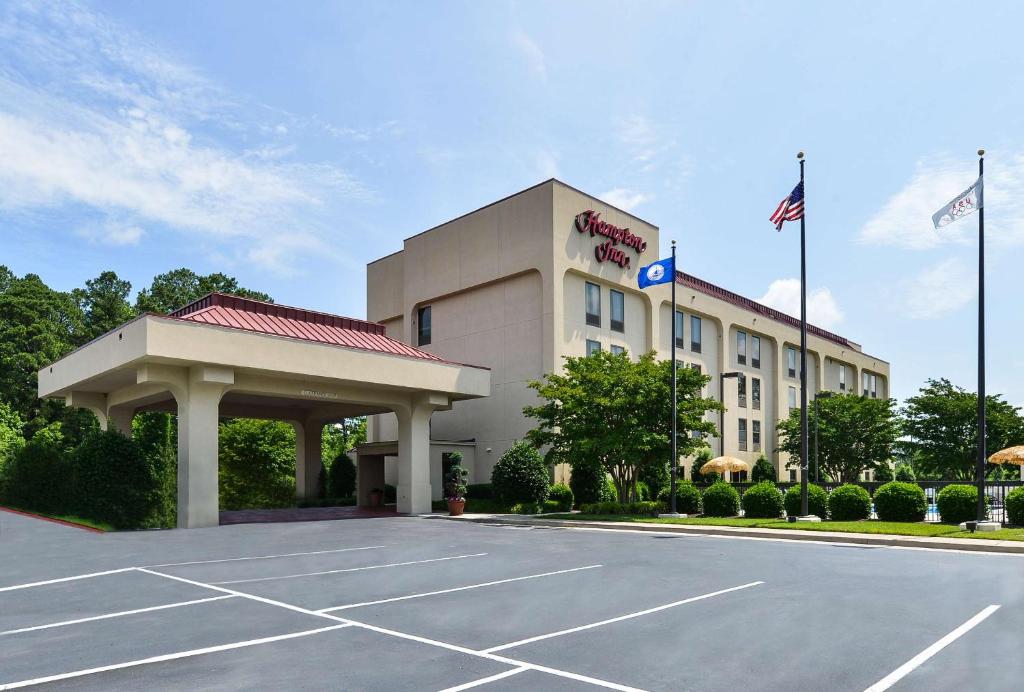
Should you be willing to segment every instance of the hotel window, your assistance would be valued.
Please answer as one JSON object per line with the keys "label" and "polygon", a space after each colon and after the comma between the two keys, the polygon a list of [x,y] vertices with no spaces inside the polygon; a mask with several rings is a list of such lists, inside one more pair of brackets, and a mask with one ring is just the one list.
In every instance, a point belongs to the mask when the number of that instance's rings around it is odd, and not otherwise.
{"label": "hotel window", "polygon": [[797,357],[796,349],[792,347],[787,347],[787,355],[788,377],[797,377]]}
{"label": "hotel window", "polygon": [[741,408],[746,408],[747,404],[746,383],[746,378],[744,375],[740,375],[737,379],[737,390],[738,406]]}
{"label": "hotel window", "polygon": [[614,355],[620,355],[625,353],[625,348],[621,346],[617,345],[610,345],[610,352]]}
{"label": "hotel window", "polygon": [[870,392],[870,375],[865,371],[862,375],[862,393],[864,396],[868,396]]}
{"label": "hotel window", "polygon": [[431,306],[426,306],[418,309],[417,318],[417,345],[422,346],[431,344]]}
{"label": "hotel window", "polygon": [[788,406],[791,411],[797,407],[796,396],[796,388],[791,385],[788,389]]}
{"label": "hotel window", "polygon": [[675,311],[674,317],[675,325],[675,343],[677,348],[685,348],[684,331],[684,313],[680,311]]}
{"label": "hotel window", "polygon": [[698,373],[702,373],[702,368],[701,364],[697,363],[693,363],[689,366]]}
{"label": "hotel window", "polygon": [[587,339],[586,342],[586,354],[588,357],[600,351],[601,351],[601,345],[599,341]]}
{"label": "hotel window", "polygon": [[691,350],[697,353],[701,353],[701,318],[691,314]]}
{"label": "hotel window", "polygon": [[741,451],[747,451],[747,419],[743,418],[738,418],[738,449]]}
{"label": "hotel window", "polygon": [[796,469],[790,469],[789,472],[789,478],[790,482],[795,482],[798,480],[797,477],[797,473]]}
{"label": "hotel window", "polygon": [[586,324],[599,327],[601,326],[601,294],[600,287],[596,284],[586,282]]}
{"label": "hotel window", "polygon": [[839,385],[839,391],[846,391],[846,366],[840,363],[839,368],[839,377],[838,381]]}
{"label": "hotel window", "polygon": [[755,419],[752,423],[752,435],[753,451],[761,451],[761,421]]}
{"label": "hotel window", "polygon": [[755,368],[760,368],[760,337],[756,336],[751,336],[751,365]]}
{"label": "hotel window", "polygon": [[624,332],[624,294],[616,290],[610,290],[610,327],[612,331]]}
{"label": "hotel window", "polygon": [[761,406],[761,382],[759,378],[752,378],[752,405],[754,410],[760,410]]}
{"label": "hotel window", "polygon": [[741,365],[746,365],[746,333],[742,331],[737,331],[737,363]]}
{"label": "hotel window", "polygon": [[877,380],[876,376],[872,374],[870,377],[870,390],[872,398],[877,398]]}

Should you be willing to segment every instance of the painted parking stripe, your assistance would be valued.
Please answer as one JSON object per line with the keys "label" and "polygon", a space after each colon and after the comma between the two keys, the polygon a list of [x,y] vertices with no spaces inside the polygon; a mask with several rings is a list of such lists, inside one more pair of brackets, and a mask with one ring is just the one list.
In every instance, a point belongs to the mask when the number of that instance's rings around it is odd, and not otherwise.
{"label": "painted parking stripe", "polygon": [[430,563],[464,559],[486,556],[489,553],[479,553],[420,560],[340,569],[276,576],[214,582],[209,583],[216,585],[223,585],[249,583],[288,579],[324,575],[345,573],[388,568]]}
{"label": "painted parking stripe", "polygon": [[493,675],[456,686],[447,688],[440,692],[459,692],[513,676],[531,669],[525,666],[512,669]]}
{"label": "painted parking stripe", "polygon": [[7,690],[14,689],[128,668],[230,650],[308,636],[349,627],[349,624],[337,624],[315,629],[268,637],[178,652],[104,666],[86,669],[4,684],[0,684],[0,690]]}
{"label": "painted parking stripe", "polygon": [[881,692],[888,689],[919,667],[929,659],[982,622],[999,609],[1000,605],[989,605],[964,623],[922,651],[891,673],[868,688],[865,692]]}
{"label": "painted parking stripe", "polygon": [[227,594],[219,596],[167,604],[94,616],[22,628],[0,632],[0,636],[19,634],[34,631],[66,626],[101,620],[133,615],[143,613],[188,606],[234,598],[234,595]]}
{"label": "painted parking stripe", "polygon": [[27,583],[4,587],[0,587],[0,592],[4,592],[66,582],[91,578],[126,572],[134,570],[134,568],[130,567],[79,575]]}
{"label": "painted parking stripe", "polygon": [[484,653],[491,653],[539,641],[561,636],[639,617],[694,602],[753,587],[765,583],[761,581],[754,581],[746,584],[708,593],[636,612],[576,627],[536,636],[483,650]]}
{"label": "painted parking stripe", "polygon": [[182,562],[157,564],[143,566],[155,568],[164,567],[219,563],[238,561],[244,561],[317,555],[350,552],[384,548],[388,546],[376,545],[374,546],[368,546],[338,549],[280,554],[230,558],[207,560],[201,560]]}
{"label": "painted parking stripe", "polygon": [[365,602],[344,605],[322,609],[316,612],[324,613],[401,601],[481,588],[520,581],[528,580],[594,569],[604,566],[597,564],[512,578],[491,581],[482,583],[427,592]]}

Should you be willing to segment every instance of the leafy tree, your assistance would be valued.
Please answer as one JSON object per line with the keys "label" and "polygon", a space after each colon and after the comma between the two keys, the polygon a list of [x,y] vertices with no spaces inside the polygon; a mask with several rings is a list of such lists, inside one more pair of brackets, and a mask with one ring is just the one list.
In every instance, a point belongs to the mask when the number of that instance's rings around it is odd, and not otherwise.
{"label": "leafy tree", "polygon": [[246,419],[235,419],[220,424],[219,463],[220,497],[221,508],[230,510],[257,507],[289,507],[295,501],[295,431],[292,425],[282,422]]}
{"label": "leafy tree", "polygon": [[756,483],[769,480],[772,484],[777,482],[777,475],[775,467],[762,453],[755,463],[751,472],[751,482]]}
{"label": "leafy tree", "polygon": [[219,273],[199,275],[187,268],[180,268],[156,276],[148,289],[142,289],[137,296],[135,308],[137,312],[170,313],[212,292],[217,291],[272,303],[272,298],[267,294],[240,287],[236,278]]}
{"label": "leafy tree", "polygon": [[[852,394],[841,394],[819,400],[817,410],[810,408],[808,412],[809,429],[814,430],[816,415],[818,428],[818,456],[821,473],[837,483],[855,482],[863,470],[875,468],[889,459],[899,434],[899,427],[894,414],[895,401],[888,399],[875,399]],[[788,417],[777,424],[780,442],[779,450],[790,454],[789,466],[800,466],[800,409],[793,409]],[[814,458],[814,435],[809,438],[809,454]]]}
{"label": "leafy tree", "polygon": [[[599,351],[588,357],[566,357],[563,374],[549,373],[543,380],[529,383],[544,403],[523,408],[525,415],[538,421],[537,427],[526,435],[537,448],[550,445],[554,459],[574,467],[597,459],[614,480],[619,502],[634,499],[641,469],[653,464],[665,464],[670,457],[671,427],[671,362],[656,360],[653,351],[633,362],[628,355]],[[682,368],[677,372],[678,402],[678,456],[687,456],[704,443],[704,438],[715,433],[715,426],[704,419],[707,412],[720,410],[719,402],[701,397],[701,390],[710,378],[692,369]]]}
{"label": "leafy tree", "polygon": [[367,437],[367,420],[364,416],[345,420],[338,423],[324,425],[322,436],[322,459],[328,464],[340,455],[349,451],[366,441]]}
{"label": "leafy tree", "polygon": [[876,465],[874,479],[880,482],[886,482],[894,480],[894,468],[889,460],[887,461]]}
{"label": "leafy tree", "polygon": [[[974,479],[977,458],[977,394],[954,385],[948,379],[928,380],[917,395],[908,399],[902,411],[905,440],[901,445],[912,457],[915,467],[926,475],[933,475],[947,479]],[[990,453],[1019,442],[1024,438],[1024,422],[1017,408],[1004,401],[999,395],[987,395],[986,400],[986,448]],[[988,465],[987,472],[993,470],[994,465]]]}
{"label": "leafy tree", "polygon": [[86,289],[73,289],[72,294],[83,316],[83,327],[79,341],[83,343],[102,335],[128,321],[136,315],[127,299],[131,289],[130,282],[120,279],[114,271],[104,271],[97,278],[86,281]]}
{"label": "leafy tree", "polygon": [[691,478],[695,483],[699,482],[704,483],[714,483],[721,479],[721,474],[712,470],[706,474],[701,472],[702,467],[713,458],[710,447],[702,447],[697,453],[692,463],[691,470]]}
{"label": "leafy tree", "polygon": [[916,482],[916,476],[912,467],[906,464],[899,464],[895,470],[894,477],[888,480],[894,480],[904,482]]}

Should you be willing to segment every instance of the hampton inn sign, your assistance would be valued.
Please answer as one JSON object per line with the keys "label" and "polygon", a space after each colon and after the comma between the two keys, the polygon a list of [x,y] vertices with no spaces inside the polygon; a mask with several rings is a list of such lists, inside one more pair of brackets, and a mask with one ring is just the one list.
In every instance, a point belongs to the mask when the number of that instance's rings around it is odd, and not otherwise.
{"label": "hampton inn sign", "polygon": [[638,254],[645,252],[647,244],[642,237],[632,234],[628,228],[621,228],[606,222],[600,219],[600,213],[592,210],[587,210],[575,216],[575,226],[578,232],[582,233],[589,232],[591,237],[598,235],[608,238],[595,247],[595,256],[598,262],[613,262],[624,268],[630,268],[630,257],[621,249],[616,246],[621,244],[631,248]]}

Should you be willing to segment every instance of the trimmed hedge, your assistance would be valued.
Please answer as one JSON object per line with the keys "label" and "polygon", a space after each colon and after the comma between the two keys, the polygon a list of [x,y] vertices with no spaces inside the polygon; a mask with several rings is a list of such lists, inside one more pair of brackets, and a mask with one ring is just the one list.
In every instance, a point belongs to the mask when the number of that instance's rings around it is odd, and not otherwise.
{"label": "trimmed hedge", "polygon": [[660,502],[639,502],[627,503],[609,502],[591,503],[580,506],[581,513],[595,515],[648,515],[652,516],[658,513],[660,509]]}
{"label": "trimmed hedge", "polygon": [[332,498],[346,498],[355,495],[356,487],[356,466],[345,452],[332,461],[328,475],[327,495]]}
{"label": "trimmed hedge", "polygon": [[569,484],[575,499],[578,504],[601,502],[604,498],[606,473],[602,464],[596,461],[589,461],[572,464]]}
{"label": "trimmed hedge", "polygon": [[[824,489],[817,485],[808,482],[808,511],[824,520],[827,516],[829,508],[828,495]],[[787,490],[784,500],[785,509],[788,516],[800,516],[802,507],[801,489],[799,485],[794,485]]]}
{"label": "trimmed hedge", "polygon": [[723,517],[738,515],[740,506],[740,496],[736,489],[728,483],[723,481],[717,481],[703,492],[703,516],[718,516]]}
{"label": "trimmed hedge", "polygon": [[779,518],[783,512],[783,496],[773,482],[765,480],[758,483],[749,488],[742,496],[741,501],[745,516],[752,518]]}
{"label": "trimmed hedge", "polygon": [[34,510],[46,513],[64,513],[68,511],[66,491],[70,485],[69,478],[70,470],[61,447],[43,439],[34,439],[15,450],[6,467],[5,494],[4,501],[16,507],[27,510]]}
{"label": "trimmed hedge", "polygon": [[467,487],[467,498],[482,499],[494,499],[493,488],[492,483],[482,483],[478,484],[469,484]]}
{"label": "trimmed hedge", "polygon": [[945,486],[937,495],[936,502],[942,523],[957,524],[962,522],[975,520],[977,512],[978,490],[976,486],[961,484]]}
{"label": "trimmed hedge", "polygon": [[491,482],[496,499],[510,505],[525,503],[539,505],[548,499],[549,485],[549,470],[547,464],[535,447],[523,440],[512,445],[501,457],[494,467],[491,477]]}
{"label": "trimmed hedge", "polygon": [[1024,486],[1015,489],[1006,495],[1005,506],[1009,522],[1014,525],[1019,526],[1024,526]]}
{"label": "trimmed hedge", "polygon": [[[699,489],[690,480],[677,480],[676,499],[676,508],[678,512],[690,515],[693,514],[699,514],[701,510],[701,494]],[[662,504],[666,512],[670,511],[670,498],[671,486],[662,489],[659,494],[658,499]]]}
{"label": "trimmed hedge", "polygon": [[114,431],[95,431],[88,434],[71,456],[72,497],[69,505],[84,517],[109,523],[118,528],[136,528],[152,524],[161,504],[161,481],[152,463],[132,439]]}
{"label": "trimmed hedge", "polygon": [[562,483],[558,483],[550,486],[548,503],[554,502],[556,511],[571,511],[574,504],[574,498],[573,493],[570,487]]}
{"label": "trimmed hedge", "polygon": [[866,488],[853,484],[845,484],[833,490],[828,499],[829,510],[831,514],[831,519],[835,521],[853,521],[869,519],[871,511],[871,498]]}
{"label": "trimmed hedge", "polygon": [[927,507],[927,502],[924,490],[919,486],[913,483],[897,481],[892,481],[881,486],[875,493],[874,502],[878,519],[882,521],[911,522],[919,522],[924,520]]}

